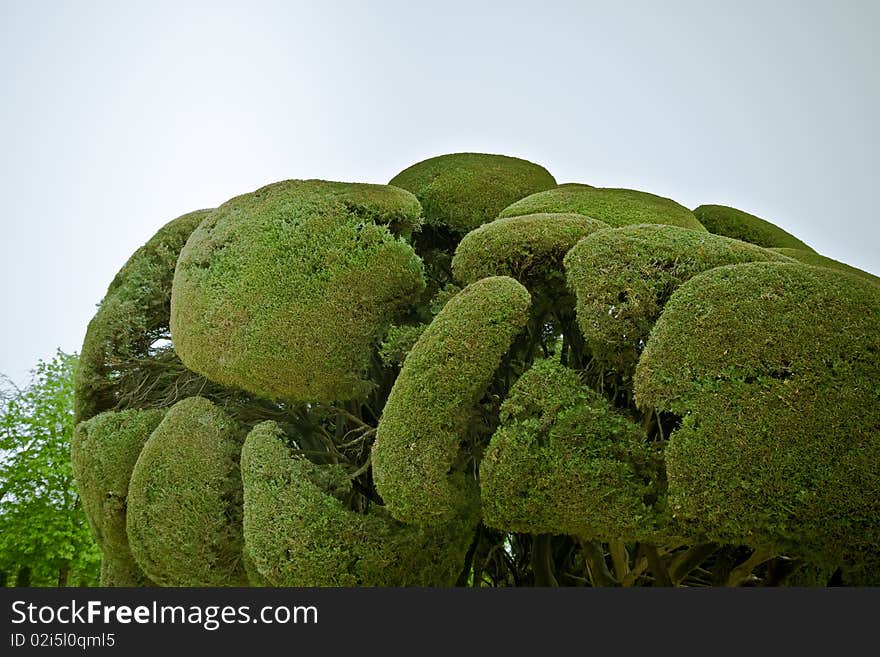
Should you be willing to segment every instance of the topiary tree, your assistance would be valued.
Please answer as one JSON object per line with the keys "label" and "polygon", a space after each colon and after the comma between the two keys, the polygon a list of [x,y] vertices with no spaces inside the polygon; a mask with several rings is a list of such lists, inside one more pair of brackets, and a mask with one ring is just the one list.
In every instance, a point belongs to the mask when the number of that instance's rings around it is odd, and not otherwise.
{"label": "topiary tree", "polygon": [[880,361],[875,357],[880,347],[880,287],[827,270],[787,263],[754,263],[713,269],[691,279],[673,294],[639,362],[635,383],[637,404],[673,412],[683,419],[671,436],[666,455],[671,511],[696,530],[714,540],[747,544],[771,554],[783,551],[822,565],[842,565],[859,580],[877,581],[880,550],[880,469]]}
{"label": "topiary tree", "polygon": [[509,205],[501,211],[501,218],[537,213],[576,213],[600,220],[612,227],[649,223],[673,225],[696,230],[704,230],[702,225],[691,211],[672,200],[642,191],[612,188],[599,188],[578,184],[568,184],[534,194]]}
{"label": "topiary tree", "polygon": [[[124,266],[89,328],[77,390],[79,413],[73,460],[93,531],[104,553],[105,584],[304,586],[803,585],[874,581],[880,523],[876,352],[880,334],[876,285],[803,251],[727,230],[670,200],[643,192],[557,183],[543,167],[514,157],[467,153],[439,156],[411,166],[385,186],[309,180],[281,181],[168,224]],[[751,226],[780,237],[759,220]]]}
{"label": "topiary tree", "polygon": [[793,248],[809,252],[814,250],[794,236],[770,222],[738,209],[720,205],[701,205],[693,211],[702,224],[712,233],[726,236],[765,247]]}
{"label": "topiary tree", "polygon": [[128,489],[130,479],[139,455],[151,434],[163,418],[163,411],[129,409],[118,412],[106,411],[76,425],[71,446],[71,458],[74,472],[82,498],[82,504],[97,543],[103,554],[101,577],[101,586],[142,586],[151,584],[132,556],[126,526]]}

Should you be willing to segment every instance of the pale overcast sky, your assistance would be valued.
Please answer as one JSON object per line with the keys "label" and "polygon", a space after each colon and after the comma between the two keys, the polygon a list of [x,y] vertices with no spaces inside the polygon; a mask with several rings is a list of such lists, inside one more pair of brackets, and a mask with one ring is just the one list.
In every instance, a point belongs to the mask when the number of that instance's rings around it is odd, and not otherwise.
{"label": "pale overcast sky", "polygon": [[2,241],[3,319],[0,340],[0,370],[21,383],[35,362],[56,350],[79,351],[87,324],[113,276],[130,254],[168,220],[284,178],[318,178],[385,183],[402,168],[429,156],[460,151],[504,153],[545,165],[558,180],[641,189],[676,199],[691,208],[704,203],[730,204],[773,221],[826,255],[880,275],[880,228],[875,201],[880,185],[880,61],[878,1],[780,2],[707,1],[439,2],[61,2],[0,0],[2,197],[4,202]]}

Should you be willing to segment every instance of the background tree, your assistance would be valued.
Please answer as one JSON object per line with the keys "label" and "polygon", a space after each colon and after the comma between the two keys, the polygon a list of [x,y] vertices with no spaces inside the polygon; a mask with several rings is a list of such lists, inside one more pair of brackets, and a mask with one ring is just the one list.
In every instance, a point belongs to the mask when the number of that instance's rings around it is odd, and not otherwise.
{"label": "background tree", "polygon": [[70,462],[70,443],[73,430],[73,377],[78,357],[59,350],[50,361],[39,361],[27,386],[20,388],[5,376],[0,379],[0,511],[0,570],[6,585],[37,586],[91,585],[97,582],[100,565],[100,555],[92,539],[75,485]]}

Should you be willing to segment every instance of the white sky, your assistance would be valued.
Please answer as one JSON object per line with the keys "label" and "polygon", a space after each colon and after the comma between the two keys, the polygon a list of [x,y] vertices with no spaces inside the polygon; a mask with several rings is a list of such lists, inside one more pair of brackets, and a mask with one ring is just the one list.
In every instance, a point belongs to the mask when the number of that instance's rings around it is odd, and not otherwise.
{"label": "white sky", "polygon": [[773,221],[826,255],[880,275],[880,226],[874,201],[880,186],[880,39],[880,2],[674,2],[455,2],[64,2],[0,0],[0,191],[5,199],[0,247],[3,320],[0,335],[0,370],[21,383],[38,358],[50,357],[56,347],[79,352],[87,324],[113,276],[130,254],[168,220],[280,179],[313,178],[384,183],[404,167],[429,156],[458,151],[494,152],[523,157],[546,166],[558,180],[641,189],[676,199],[690,208],[706,202],[733,205]]}

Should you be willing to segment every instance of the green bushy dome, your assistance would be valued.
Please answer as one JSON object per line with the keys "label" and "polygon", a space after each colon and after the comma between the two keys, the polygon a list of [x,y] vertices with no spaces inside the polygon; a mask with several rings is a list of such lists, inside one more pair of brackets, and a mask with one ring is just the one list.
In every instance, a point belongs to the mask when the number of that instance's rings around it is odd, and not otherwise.
{"label": "green bushy dome", "polygon": [[126,531],[126,513],[129,482],[137,459],[146,441],[164,416],[161,410],[131,410],[103,412],[76,426],[71,443],[71,461],[82,505],[96,542],[103,555],[102,586],[143,586],[150,583],[132,557]]}
{"label": "green bushy dome", "polygon": [[880,278],[862,270],[811,251],[806,251],[802,249],[792,248],[778,248],[772,250],[787,256],[805,264],[827,268],[855,275],[876,284],[880,284]]}
{"label": "green bushy dome", "polygon": [[578,214],[552,214],[548,213],[498,219],[473,230],[464,237],[456,250],[452,263],[455,279],[465,285],[490,276],[503,275],[513,277],[533,292],[545,292],[557,297],[566,288],[562,263],[563,257],[579,240],[596,231],[608,228],[607,224]]}
{"label": "green bushy dome", "polygon": [[407,357],[390,393],[378,426],[372,453],[373,476],[378,490],[392,515],[399,520],[420,525],[434,525],[465,514],[477,501],[476,484],[455,466],[462,440],[461,429],[474,405],[480,400],[514,338],[527,321],[530,296],[523,286],[510,277],[490,277],[470,284],[448,302],[421,335]]}
{"label": "green bushy dome", "polygon": [[608,367],[615,369],[627,378],[631,376],[650,330],[662,311],[665,302],[676,288],[694,275],[717,266],[754,261],[788,261],[787,257],[753,245],[716,235],[670,226],[648,224],[630,226],[594,233],[577,244],[564,259],[569,286],[576,294],[578,324],[592,355]]}
{"label": "green bushy dome", "polygon": [[701,205],[693,211],[702,224],[712,233],[722,235],[768,248],[775,247],[793,248],[813,252],[811,248],[794,236],[775,225],[758,217],[734,208],[718,205]]}
{"label": "green bushy dome", "polygon": [[247,586],[242,561],[242,492],[239,471],[239,457],[243,439],[237,426],[223,411],[204,398],[192,397],[175,403],[149,437],[135,465],[129,485],[127,523],[127,532],[132,552],[137,562],[150,579],[163,586]]}
{"label": "green bushy dome", "polygon": [[673,225],[696,230],[705,230],[691,211],[672,200],[642,191],[611,188],[596,188],[580,184],[568,184],[523,198],[503,209],[500,216],[508,217],[539,213],[576,213],[602,221],[612,227],[647,223]]}
{"label": "green bushy dome", "polygon": [[175,349],[185,365],[219,383],[240,388],[266,398],[299,401],[330,401],[358,397],[370,389],[365,377],[372,348],[394,318],[425,288],[421,261],[404,238],[420,222],[420,205],[410,193],[391,186],[313,181],[279,182],[225,202],[195,230],[181,253],[172,287],[171,328]]}
{"label": "green bushy dome", "polygon": [[670,510],[714,540],[751,545],[772,545],[820,565],[844,563],[850,571],[877,579],[880,550],[880,361],[880,287],[825,269],[790,263],[750,263],[717,268],[694,277],[674,292],[653,331],[636,370],[635,389],[637,405],[671,412],[683,417],[666,450]]}
{"label": "green bushy dome", "polygon": [[538,362],[517,381],[501,408],[501,425],[494,434],[480,466],[480,481],[484,521],[487,525],[508,531],[572,535],[591,540],[643,539],[652,536],[657,518],[652,507],[662,486],[662,466],[656,449],[650,445],[641,429],[616,411],[603,396],[582,384],[576,372],[548,359]]}
{"label": "green bushy dome", "polygon": [[455,233],[464,234],[483,224],[496,218],[501,210],[517,200],[539,191],[555,187],[556,183],[551,174],[541,166],[518,158],[493,154],[469,153],[457,153],[434,157],[412,165],[395,176],[388,184],[408,190],[416,196],[424,209],[425,220],[429,226],[444,227]]}
{"label": "green bushy dome", "polygon": [[210,210],[199,210],[182,216],[165,225],[144,245],[133,254],[114,278],[95,316],[89,323],[79,359],[75,381],[75,422],[79,423],[101,412],[117,407],[121,379],[127,374],[126,370],[150,358],[152,344],[168,331],[172,280],[179,253],[189,236]]}
{"label": "green bushy dome", "polygon": [[352,492],[350,478],[340,465],[316,465],[301,457],[292,457],[276,424],[270,421],[257,425],[249,434],[242,449],[241,463],[244,488],[244,533],[246,546],[256,568],[269,584],[276,586],[452,586],[459,574],[478,521],[475,513],[429,530],[405,525],[391,518],[381,506],[372,505],[366,515],[347,509],[342,500]]}

